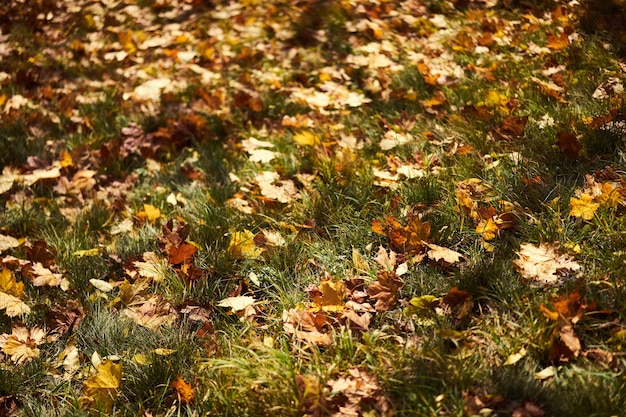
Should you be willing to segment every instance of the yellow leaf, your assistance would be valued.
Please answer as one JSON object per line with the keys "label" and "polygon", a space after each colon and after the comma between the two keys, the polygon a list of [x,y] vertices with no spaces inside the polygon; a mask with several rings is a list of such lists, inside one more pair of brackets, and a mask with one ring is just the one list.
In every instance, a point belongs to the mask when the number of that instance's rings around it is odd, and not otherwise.
{"label": "yellow leaf", "polygon": [[17,297],[22,297],[24,290],[24,284],[21,282],[16,282],[11,271],[5,268],[0,272],[0,291]]}
{"label": "yellow leaf", "polygon": [[255,235],[249,230],[245,230],[241,232],[234,232],[232,234],[228,249],[235,258],[239,259],[243,258],[256,259],[263,253],[263,249],[256,246],[254,239]]}
{"label": "yellow leaf", "polygon": [[516,352],[510,355],[509,355],[504,363],[504,365],[512,365],[518,362],[527,354],[527,352],[526,348],[522,347]]}
{"label": "yellow leaf", "polygon": [[601,194],[597,198],[597,200],[601,205],[611,207],[617,207],[621,196],[620,191],[622,191],[621,186],[617,186],[609,182],[602,183]]}
{"label": "yellow leaf", "polygon": [[88,404],[95,403],[104,406],[107,410],[111,409],[113,404],[117,398],[119,388],[121,384],[122,372],[122,365],[107,360],[99,364],[97,368],[97,374],[90,377],[84,382],[83,401]]}
{"label": "yellow leaf", "polygon": [[492,218],[486,219],[488,220],[483,220],[478,224],[476,228],[476,232],[481,234],[484,240],[491,240],[495,238],[497,233],[499,229],[497,225]]}
{"label": "yellow leaf", "polygon": [[73,252],[72,256],[73,255],[77,257],[94,256],[98,256],[100,253],[100,248],[93,248],[91,249],[81,250]]}
{"label": "yellow leaf", "polygon": [[69,167],[73,166],[73,161],[72,157],[70,153],[64,150],[61,153],[60,166],[63,168]]}
{"label": "yellow leaf", "polygon": [[0,273],[0,310],[5,310],[5,314],[10,317],[14,317],[21,314],[30,314],[30,307],[20,300],[24,292],[24,284],[21,282],[16,282],[11,271],[5,268]]}
{"label": "yellow leaf", "polygon": [[295,142],[302,146],[314,146],[320,144],[321,142],[319,137],[313,133],[308,131],[297,133],[294,137]]}
{"label": "yellow leaf", "polygon": [[150,222],[154,222],[158,220],[161,216],[161,214],[160,209],[157,208],[149,204],[144,204],[144,209],[141,211],[137,213],[137,217]]}
{"label": "yellow leaf", "polygon": [[326,311],[342,311],[344,307],[343,299],[345,295],[345,284],[341,281],[334,282],[329,279],[322,279],[319,286],[319,291],[321,295],[314,296],[311,308],[315,311],[323,310]]}
{"label": "yellow leaf", "polygon": [[571,210],[569,214],[574,217],[578,217],[588,221],[593,219],[595,212],[598,208],[600,204],[593,202],[593,197],[586,193],[585,193],[580,196],[581,199],[572,197],[570,200]]}

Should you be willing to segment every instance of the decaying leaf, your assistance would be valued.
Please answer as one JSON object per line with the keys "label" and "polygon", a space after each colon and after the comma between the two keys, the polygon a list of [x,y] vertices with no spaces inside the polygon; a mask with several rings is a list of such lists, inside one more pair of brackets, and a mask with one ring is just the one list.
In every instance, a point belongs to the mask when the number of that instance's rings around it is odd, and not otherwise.
{"label": "decaying leaf", "polygon": [[340,376],[327,382],[331,394],[325,399],[330,408],[333,417],[348,416],[358,416],[365,415],[371,410],[376,410],[375,415],[383,417],[393,416],[394,412],[390,401],[384,394],[378,382],[377,377],[357,368],[351,368],[345,376]]}
{"label": "decaying leaf", "polygon": [[421,221],[418,215],[412,214],[407,217],[407,225],[403,226],[392,216],[386,217],[384,223],[377,219],[372,220],[372,229],[376,234],[385,235],[389,238],[392,249],[404,253],[418,253],[423,251],[430,236],[430,223]]}
{"label": "decaying leaf", "polygon": [[9,249],[15,248],[19,246],[21,242],[17,239],[11,236],[5,235],[0,234],[0,253],[1,253]]}
{"label": "decaying leaf", "polygon": [[376,311],[381,312],[390,310],[396,303],[399,295],[399,291],[404,285],[404,284],[396,273],[380,269],[377,272],[377,280],[369,285],[367,289],[367,292],[370,297],[376,300],[375,307]]}
{"label": "decaying leaf", "polygon": [[291,309],[283,311],[282,320],[283,318],[283,329],[288,334],[294,335],[296,339],[309,343],[322,346],[327,346],[332,344],[332,337],[326,331],[330,324],[330,320],[324,311],[317,312],[313,312],[295,309]]}
{"label": "decaying leaf", "polygon": [[153,330],[161,326],[170,326],[178,317],[178,315],[168,302],[162,300],[156,296],[152,296],[141,303],[137,305],[129,307],[123,310],[124,315],[142,326]]}
{"label": "decaying leaf", "polygon": [[538,246],[529,243],[525,243],[520,246],[518,253],[518,258],[513,261],[514,265],[523,277],[530,280],[538,285],[546,285],[558,283],[560,274],[567,272],[573,272],[577,271],[582,267],[567,254],[558,254],[556,250],[558,249],[558,244],[553,244],[543,243]]}
{"label": "decaying leaf", "polygon": [[429,248],[427,254],[429,258],[445,266],[453,265],[459,262],[463,257],[463,255],[459,253],[448,248],[433,244],[426,244]]}

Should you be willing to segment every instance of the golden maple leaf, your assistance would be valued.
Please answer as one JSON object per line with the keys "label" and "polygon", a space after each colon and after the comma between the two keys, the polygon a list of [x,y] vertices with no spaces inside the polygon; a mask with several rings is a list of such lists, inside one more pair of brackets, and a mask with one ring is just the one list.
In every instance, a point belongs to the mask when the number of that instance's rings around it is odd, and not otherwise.
{"label": "golden maple leaf", "polygon": [[122,372],[122,365],[108,360],[100,363],[97,368],[97,373],[91,376],[84,382],[83,397],[83,402],[90,405],[95,404],[103,406],[109,411],[117,398],[119,388],[121,384]]}
{"label": "golden maple leaf", "polygon": [[579,198],[572,197],[570,200],[571,210],[569,214],[574,217],[578,217],[588,221],[593,219],[596,210],[599,208],[600,204],[593,202],[593,197],[587,193],[583,193]]}
{"label": "golden maple leaf", "polygon": [[5,310],[5,312],[10,318],[22,314],[26,314],[30,313],[30,307],[21,300],[24,292],[24,284],[21,282],[16,282],[11,271],[5,268],[0,273],[0,310]]}

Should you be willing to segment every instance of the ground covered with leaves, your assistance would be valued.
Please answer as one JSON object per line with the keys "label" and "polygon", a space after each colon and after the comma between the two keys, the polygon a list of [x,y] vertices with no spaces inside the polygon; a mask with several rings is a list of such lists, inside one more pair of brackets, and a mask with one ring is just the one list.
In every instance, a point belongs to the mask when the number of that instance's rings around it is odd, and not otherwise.
{"label": "ground covered with leaves", "polygon": [[626,236],[626,113],[623,6],[617,2],[457,0],[228,1],[176,0],[13,1],[0,12],[0,416],[142,415],[321,416],[619,416],[626,410]]}

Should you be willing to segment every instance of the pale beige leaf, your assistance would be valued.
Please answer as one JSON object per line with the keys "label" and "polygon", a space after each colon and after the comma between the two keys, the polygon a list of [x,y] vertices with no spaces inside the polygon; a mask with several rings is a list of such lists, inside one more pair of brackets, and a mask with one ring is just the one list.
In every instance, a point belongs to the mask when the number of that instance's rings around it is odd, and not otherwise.
{"label": "pale beige leaf", "polygon": [[529,243],[521,244],[518,254],[518,258],[513,261],[515,266],[523,277],[531,280],[540,285],[544,285],[553,284],[558,282],[558,273],[561,271],[577,271],[582,267],[567,254],[558,254],[556,251],[558,244],[551,245],[547,243],[543,243],[538,246]]}
{"label": "pale beige leaf", "polygon": [[438,245],[427,243],[427,245],[430,249],[427,253],[428,257],[433,260],[437,262],[443,263],[447,265],[453,265],[459,262],[463,256],[463,255],[459,253],[448,248],[443,247]]}
{"label": "pale beige leaf", "polygon": [[31,310],[30,307],[18,298],[12,295],[0,291],[0,310],[5,310],[5,314],[10,317],[14,317],[20,315],[24,315],[29,314]]}
{"label": "pale beige leaf", "polygon": [[253,305],[257,301],[253,297],[249,296],[236,296],[234,297],[228,297],[220,301],[217,306],[221,307],[230,308],[234,312],[245,310],[249,306]]}
{"label": "pale beige leaf", "polygon": [[19,240],[11,236],[5,235],[0,235],[0,253],[12,248],[18,247],[20,244]]}

